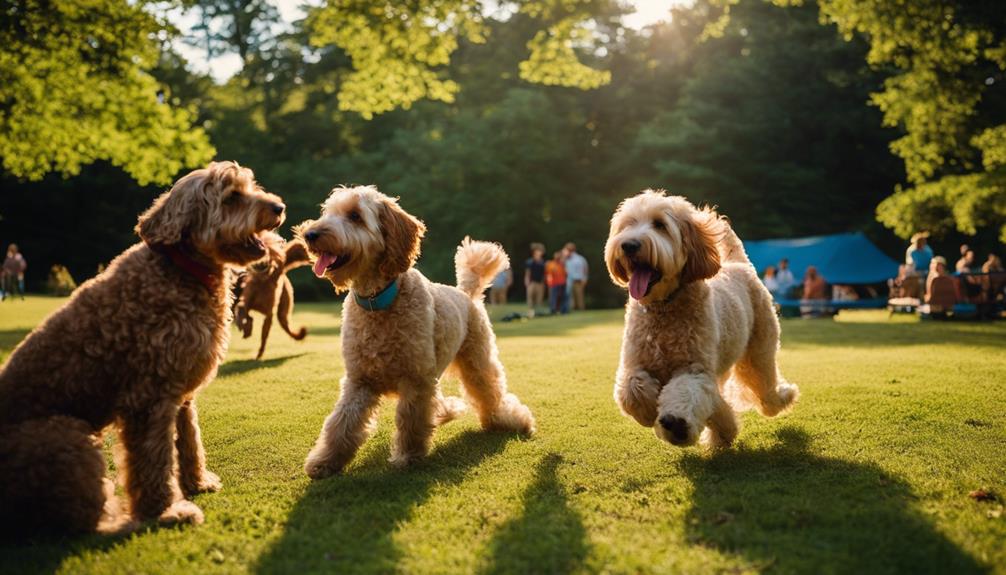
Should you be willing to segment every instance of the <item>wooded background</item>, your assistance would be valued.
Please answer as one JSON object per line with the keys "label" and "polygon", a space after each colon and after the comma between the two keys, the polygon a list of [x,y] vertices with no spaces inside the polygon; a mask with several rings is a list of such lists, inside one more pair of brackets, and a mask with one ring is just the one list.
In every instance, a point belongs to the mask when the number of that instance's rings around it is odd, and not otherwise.
{"label": "wooded background", "polygon": [[[1006,237],[1006,4],[1000,1],[702,0],[674,10],[670,21],[635,31],[621,22],[629,7],[608,0],[529,0],[493,3],[476,0],[408,1],[328,0],[286,31],[278,31],[279,13],[267,0],[192,0],[156,3],[109,0],[3,0],[0,4],[0,243],[18,242],[29,262],[28,287],[40,287],[52,264],[65,264],[80,282],[133,242],[135,218],[174,178],[212,159],[232,159],[252,168],[265,188],[281,195],[289,206],[288,225],[317,215],[318,205],[335,185],[376,184],[429,226],[419,267],[435,280],[453,281],[453,248],[466,235],[503,243],[521,276],[529,242],[542,241],[550,252],[573,240],[593,265],[589,294],[595,305],[618,305],[624,298],[610,285],[600,259],[609,217],[619,200],[646,187],[660,188],[720,207],[743,238],[760,239],[861,230],[899,260],[909,235],[920,228],[933,231],[938,252],[954,260],[961,240],[976,246],[980,261]],[[241,57],[241,71],[223,85],[191,69],[173,46],[179,40]],[[300,298],[328,297],[331,289],[305,272],[294,276]],[[167,16],[186,9],[203,23],[182,39]]]}

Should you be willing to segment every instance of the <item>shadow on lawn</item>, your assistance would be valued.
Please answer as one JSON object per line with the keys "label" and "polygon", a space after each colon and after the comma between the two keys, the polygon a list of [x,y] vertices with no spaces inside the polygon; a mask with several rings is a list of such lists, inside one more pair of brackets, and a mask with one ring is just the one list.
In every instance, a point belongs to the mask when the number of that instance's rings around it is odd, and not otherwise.
{"label": "shadow on lawn", "polygon": [[426,460],[407,470],[394,470],[384,460],[386,453],[374,450],[368,459],[353,467],[346,474],[311,483],[288,516],[282,535],[259,560],[254,571],[265,574],[317,572],[340,573],[387,573],[396,571],[401,554],[394,541],[394,534],[400,523],[408,519],[413,509],[425,501],[434,487],[452,486],[461,482],[468,471],[487,458],[502,451],[508,442],[519,440],[515,435],[468,430],[435,447]]}
{"label": "shadow on lawn", "polygon": [[56,573],[66,558],[83,555],[87,553],[99,553],[107,551],[134,536],[140,536],[147,531],[157,529],[150,527],[134,533],[117,535],[40,535],[27,538],[13,538],[0,541],[0,573],[20,574],[33,573]]}
{"label": "shadow on lawn", "polygon": [[1001,324],[987,323],[955,323],[947,322],[931,323],[838,322],[826,320],[787,320],[782,323],[783,348],[821,345],[866,348],[901,346],[953,344],[977,347],[1001,347],[1005,332]]}
{"label": "shadow on lawn", "polygon": [[578,514],[568,506],[567,495],[557,475],[557,470],[562,461],[561,455],[551,453],[539,463],[535,473],[535,479],[522,495],[523,511],[520,516],[511,520],[499,528],[491,544],[490,566],[483,572],[488,574],[521,573],[570,573],[580,567],[588,552],[588,546],[585,529]]}
{"label": "shadow on lawn", "polygon": [[502,321],[500,312],[491,312],[494,331],[499,338],[512,337],[536,337],[564,335],[575,330],[605,326],[609,326],[621,330],[623,323],[623,315],[609,310],[588,310],[557,316],[540,315],[532,319],[515,320],[508,322]]}
{"label": "shadow on lawn", "polygon": [[278,357],[259,360],[252,359],[228,361],[221,365],[218,369],[218,377],[237,375],[256,370],[277,367],[290,360],[306,355],[306,353],[299,353]]}
{"label": "shadow on lawn", "polygon": [[680,464],[694,486],[694,505],[689,516],[690,540],[745,557],[759,572],[773,565],[781,572],[835,571],[848,573],[911,572],[973,573],[986,571],[970,556],[942,535],[914,506],[916,497],[906,483],[873,464],[850,462],[811,454],[807,435],[800,429],[784,428],[777,433],[781,442],[767,449],[726,451],[707,457],[688,453]]}
{"label": "shadow on lawn", "polygon": [[12,329],[10,330],[4,330],[0,331],[0,354],[8,354],[30,333],[30,329]]}

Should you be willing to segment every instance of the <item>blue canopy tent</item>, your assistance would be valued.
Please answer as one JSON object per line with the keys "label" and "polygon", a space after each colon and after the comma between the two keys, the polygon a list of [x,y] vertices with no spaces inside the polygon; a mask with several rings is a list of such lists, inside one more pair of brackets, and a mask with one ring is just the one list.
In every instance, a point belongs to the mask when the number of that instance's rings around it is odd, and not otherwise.
{"label": "blue canopy tent", "polygon": [[[760,275],[767,266],[777,266],[780,259],[787,258],[795,278],[800,281],[808,266],[813,265],[829,284],[844,284],[848,285],[881,283],[897,275],[898,263],[883,253],[861,233],[851,233],[788,239],[779,239],[743,242],[748,255]],[[829,302],[837,307],[883,307],[885,300],[868,300],[857,302]],[[800,303],[779,301],[783,305]]]}

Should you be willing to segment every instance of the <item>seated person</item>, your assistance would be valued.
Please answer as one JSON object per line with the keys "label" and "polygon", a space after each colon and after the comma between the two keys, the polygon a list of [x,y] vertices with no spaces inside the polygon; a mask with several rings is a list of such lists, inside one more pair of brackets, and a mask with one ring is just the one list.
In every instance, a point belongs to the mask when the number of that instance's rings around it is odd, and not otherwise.
{"label": "seated person", "polygon": [[859,296],[854,288],[848,285],[835,285],[833,288],[833,294],[832,299],[836,301],[859,301]]}
{"label": "seated person", "polygon": [[809,317],[815,317],[823,315],[831,315],[831,309],[822,303],[828,301],[827,284],[824,278],[817,271],[816,266],[808,266],[804,276],[803,285],[802,302],[807,302],[801,306],[801,315]]}
{"label": "seated person", "polygon": [[962,246],[963,255],[957,262],[955,267],[956,273],[962,276],[962,284],[968,301],[978,303],[982,301],[982,280],[980,276],[970,274],[981,274],[981,267],[977,264],[974,251],[970,249],[966,246]]}
{"label": "seated person", "polygon": [[938,256],[933,258],[928,279],[925,300],[929,307],[930,314],[938,317],[945,316],[947,312],[952,311],[954,305],[961,300],[959,286],[956,279],[947,274],[947,263],[944,257]]}
{"label": "seated person", "polygon": [[988,302],[993,303],[997,301],[1000,296],[1004,296],[1004,288],[1006,288],[1006,271],[999,257],[995,254],[989,254],[987,261],[982,265],[981,270],[984,275],[981,277],[982,287]]}

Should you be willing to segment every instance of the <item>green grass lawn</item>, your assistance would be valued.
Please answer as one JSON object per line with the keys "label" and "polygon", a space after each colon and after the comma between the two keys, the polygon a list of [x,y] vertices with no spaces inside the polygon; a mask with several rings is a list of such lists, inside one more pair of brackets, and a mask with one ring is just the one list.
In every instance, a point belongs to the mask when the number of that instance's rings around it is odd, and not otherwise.
{"label": "green grass lawn", "polygon": [[[252,360],[257,341],[235,338],[218,378],[200,395],[200,415],[209,465],[225,482],[223,491],[195,498],[207,515],[204,526],[147,530],[122,538],[87,537],[0,544],[0,573],[38,572],[85,573],[171,572],[343,573],[792,572],[1006,572],[1006,402],[1006,324],[922,323],[865,311],[830,320],[784,321],[781,366],[786,378],[801,385],[802,400],[791,413],[771,420],[746,412],[737,447],[717,454],[671,447],[620,413],[610,395],[621,339],[622,311],[601,311],[496,325],[510,386],[535,412],[539,432],[531,439],[481,432],[472,414],[437,431],[429,460],[405,471],[387,464],[394,410],[384,407],[378,431],[343,475],[313,483],[302,472],[303,461],[335,399],[343,367],[339,349],[339,311],[336,305],[299,305],[293,323],[310,327],[308,339],[297,343],[275,328],[263,362]],[[26,303],[0,303],[0,359],[61,300],[33,298]],[[977,502],[967,494],[981,487],[998,494],[999,501]]]}

